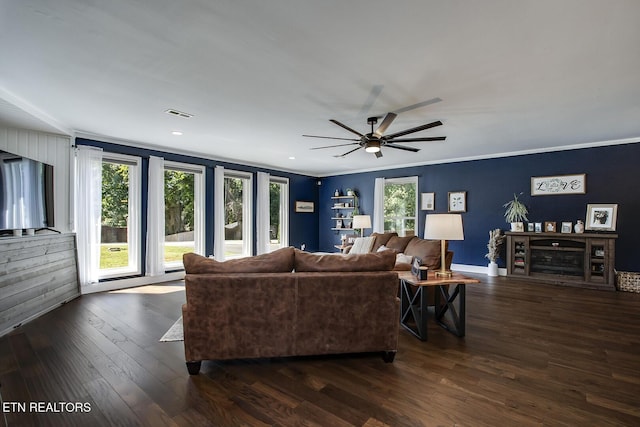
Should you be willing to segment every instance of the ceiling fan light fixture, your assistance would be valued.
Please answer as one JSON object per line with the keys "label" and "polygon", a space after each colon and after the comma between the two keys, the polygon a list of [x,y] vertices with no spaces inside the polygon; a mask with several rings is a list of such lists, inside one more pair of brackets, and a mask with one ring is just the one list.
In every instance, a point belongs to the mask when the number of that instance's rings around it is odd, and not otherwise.
{"label": "ceiling fan light fixture", "polygon": [[365,147],[365,151],[369,153],[375,153],[380,151],[381,149],[381,145],[379,141],[369,141]]}

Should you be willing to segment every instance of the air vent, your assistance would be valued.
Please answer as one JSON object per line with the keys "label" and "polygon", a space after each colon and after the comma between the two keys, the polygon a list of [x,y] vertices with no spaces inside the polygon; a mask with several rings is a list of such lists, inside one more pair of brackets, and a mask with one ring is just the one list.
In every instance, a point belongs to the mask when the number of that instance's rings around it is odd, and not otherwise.
{"label": "air vent", "polygon": [[193,114],[191,114],[183,112],[173,109],[167,109],[165,112],[165,113],[176,116],[184,118],[192,118],[193,116]]}

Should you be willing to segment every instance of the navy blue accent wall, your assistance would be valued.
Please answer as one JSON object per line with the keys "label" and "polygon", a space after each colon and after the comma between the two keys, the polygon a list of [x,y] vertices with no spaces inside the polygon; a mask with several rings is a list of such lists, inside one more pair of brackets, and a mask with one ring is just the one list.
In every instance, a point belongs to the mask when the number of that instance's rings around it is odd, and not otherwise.
{"label": "navy blue accent wall", "polygon": [[[232,170],[253,173],[260,171],[269,173],[274,176],[289,178],[290,213],[289,226],[289,244],[298,248],[304,243],[308,251],[318,251],[318,216],[317,211],[313,213],[295,213],[295,200],[313,201],[318,207],[318,193],[317,178],[303,175],[208,159],[203,158],[117,144],[82,138],[76,138],[76,145],[86,145],[99,147],[108,152],[138,156],[142,158],[142,240],[146,239],[148,172],[148,160],[149,156],[163,157],[165,160],[205,166],[206,170],[205,182],[206,184],[205,215],[205,248],[207,256],[213,253],[214,227],[213,215],[214,203],[213,187],[214,183],[214,167],[219,165]],[[254,212],[254,249],[254,254],[256,249],[255,226],[256,222]],[[142,248],[143,261],[145,258],[145,246],[143,243]],[[254,177],[254,197],[256,193],[256,181]],[[144,261],[142,265],[144,271]]]}
{"label": "navy blue accent wall", "polygon": [[[418,235],[423,236],[426,213],[447,213],[448,191],[467,191],[467,212],[463,214],[465,241],[449,243],[455,254],[453,263],[471,265],[486,266],[488,261],[485,257],[489,230],[496,228],[506,230],[510,227],[504,220],[504,204],[516,194],[523,193],[521,199],[529,209],[529,220],[533,222],[556,221],[558,226],[564,221],[584,220],[588,203],[618,203],[616,258],[616,268],[625,271],[640,271],[640,228],[634,221],[640,217],[640,192],[637,187],[640,182],[640,143],[628,144],[481,160],[412,167],[327,177],[323,178],[319,194],[319,251],[332,251],[334,244],[339,243],[339,233],[329,230],[333,225],[330,198],[336,189],[354,188],[360,196],[360,209],[362,214],[372,214],[375,177],[389,178],[411,176],[419,176],[419,192],[435,192],[435,211],[419,211]],[[531,196],[530,177],[538,176],[565,175],[586,173],[586,194],[566,195]],[[499,265],[505,267],[504,246]],[[371,155],[372,166],[376,159]],[[370,234],[372,230],[365,230],[365,234]]]}

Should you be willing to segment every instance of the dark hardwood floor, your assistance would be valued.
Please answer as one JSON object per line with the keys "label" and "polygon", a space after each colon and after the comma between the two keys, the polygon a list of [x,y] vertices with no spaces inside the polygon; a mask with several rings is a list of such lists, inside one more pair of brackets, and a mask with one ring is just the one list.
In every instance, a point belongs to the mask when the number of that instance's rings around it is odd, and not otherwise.
{"label": "dark hardwood floor", "polygon": [[[483,284],[467,286],[467,335],[459,339],[430,321],[428,342],[422,342],[402,329],[395,363],[385,364],[379,355],[347,355],[322,357],[204,362],[199,376],[189,377],[185,366],[182,342],[157,342],[179,316],[185,293],[181,282],[83,296],[0,338],[0,387],[7,419],[10,426],[235,426],[290,425],[349,426],[534,426],[640,426],[640,294],[587,290],[479,276]],[[30,411],[28,402],[57,403],[61,402],[86,403],[90,412],[52,412],[58,408],[39,408],[47,412]],[[6,411],[8,405],[27,401],[27,411]]]}

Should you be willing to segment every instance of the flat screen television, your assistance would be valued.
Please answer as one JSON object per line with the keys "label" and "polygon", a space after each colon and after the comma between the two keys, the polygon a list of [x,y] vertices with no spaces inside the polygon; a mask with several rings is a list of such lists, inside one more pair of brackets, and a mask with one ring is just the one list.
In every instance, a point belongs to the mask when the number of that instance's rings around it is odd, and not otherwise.
{"label": "flat screen television", "polygon": [[7,230],[37,229],[54,227],[53,180],[53,166],[24,157],[0,150],[0,231]]}

